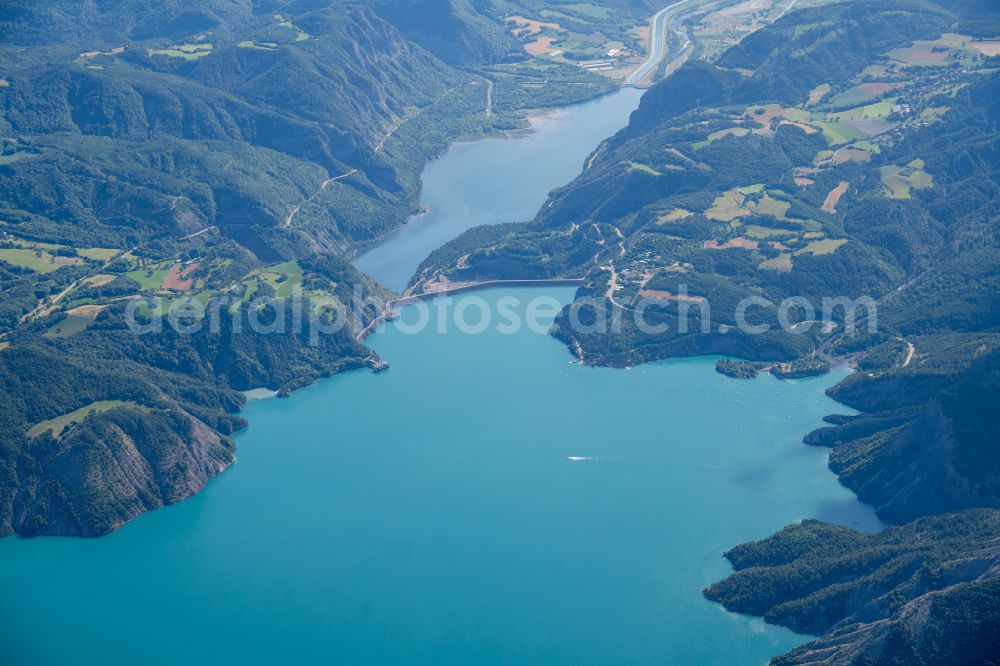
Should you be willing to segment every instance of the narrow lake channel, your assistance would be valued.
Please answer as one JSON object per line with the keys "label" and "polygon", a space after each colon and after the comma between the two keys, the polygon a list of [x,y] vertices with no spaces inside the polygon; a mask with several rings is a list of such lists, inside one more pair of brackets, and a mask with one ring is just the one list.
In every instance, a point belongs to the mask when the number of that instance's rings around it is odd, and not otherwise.
{"label": "narrow lake channel", "polygon": [[356,261],[357,267],[375,278],[387,288],[402,292],[422,261],[432,252],[470,228],[481,225],[531,220],[544,202],[548,192],[571,181],[582,170],[585,160],[601,141],[627,125],[630,113],[638,106],[641,90],[627,88],[592,101],[545,114],[534,121],[535,132],[517,139],[495,138],[453,145],[444,155],[427,166],[423,175],[422,204],[427,211],[362,253]]}

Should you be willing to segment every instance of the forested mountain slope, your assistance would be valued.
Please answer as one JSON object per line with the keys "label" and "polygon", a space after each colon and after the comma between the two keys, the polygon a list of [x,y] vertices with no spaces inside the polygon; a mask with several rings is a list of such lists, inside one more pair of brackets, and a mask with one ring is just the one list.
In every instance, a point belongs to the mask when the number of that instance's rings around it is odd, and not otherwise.
{"label": "forested mountain slope", "polygon": [[738,573],[706,590],[706,594],[732,610],[764,615],[768,620],[802,631],[830,634],[774,660],[772,664],[988,664],[1000,657],[1000,530],[1000,512],[985,509],[922,519],[869,536],[852,529],[811,521],[788,527],[763,541],[738,546],[725,554]]}
{"label": "forested mountain slope", "polygon": [[[558,84],[537,91],[534,66],[496,15],[479,13],[467,2],[427,4],[454,17],[453,29],[468,32],[469,51],[455,60],[379,3],[333,0],[318,2],[219,0],[200,2],[16,0],[0,8],[0,400],[0,534],[103,534],[141,513],[191,495],[234,460],[229,434],[241,426],[242,391],[262,386],[285,393],[325,375],[381,362],[357,337],[382,310],[389,294],[349,264],[356,249],[399,226],[416,210],[422,166],[454,140],[522,126],[519,110],[582,101],[611,88],[609,80],[564,64],[544,69]],[[171,311],[183,311],[184,326],[156,326]],[[519,57],[500,71],[488,70],[511,51]],[[480,42],[485,33],[496,34],[497,49]]]}
{"label": "forested mountain slope", "polygon": [[374,4],[376,11],[397,26],[407,38],[421,45],[446,62],[457,65],[488,62],[510,61],[522,59],[522,48],[494,12],[490,17],[477,10],[476,3],[464,0],[378,0]]}
{"label": "forested mountain slope", "polygon": [[641,40],[638,28],[645,28],[648,18],[665,6],[655,0],[595,0],[586,3],[566,2],[553,3],[546,0],[375,0],[372,5],[377,13],[397,26],[404,36],[424,47],[445,62],[458,66],[476,65],[486,62],[507,63],[523,61],[525,46],[533,44],[549,56],[544,61],[576,61],[607,57],[608,45],[620,51],[631,46],[638,47]]}
{"label": "forested mountain slope", "polygon": [[[34,157],[10,162],[0,204],[22,216],[20,231],[34,234],[55,218],[65,234],[79,229],[126,247],[174,231],[189,233],[213,224],[234,235],[264,237],[268,228],[281,226],[298,203],[319,189],[324,180],[356,170],[328,194],[351,202],[354,208],[334,219],[307,219],[311,211],[303,213],[299,224],[314,225],[322,238],[340,244],[368,238],[405,220],[416,185],[415,175],[378,153],[380,140],[411,108],[424,108],[455,87],[471,83],[401,37],[395,29],[361,5],[334,5],[288,21],[281,15],[245,16],[184,40],[148,35],[138,45],[126,37],[139,29],[127,25],[120,36],[77,40],[27,51],[9,48],[0,65],[8,84],[2,97],[4,134],[20,142],[20,152]],[[378,213],[379,227],[362,210]],[[253,247],[265,254],[266,240]]]}

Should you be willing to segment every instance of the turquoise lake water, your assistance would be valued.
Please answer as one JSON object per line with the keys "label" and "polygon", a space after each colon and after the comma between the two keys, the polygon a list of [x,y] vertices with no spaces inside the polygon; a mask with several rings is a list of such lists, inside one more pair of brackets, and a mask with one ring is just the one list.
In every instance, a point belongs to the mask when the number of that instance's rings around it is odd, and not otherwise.
{"label": "turquoise lake water", "polygon": [[[363,371],[337,376],[286,398],[254,401],[245,412],[251,426],[237,437],[239,461],[196,497],[139,518],[111,536],[93,539],[0,540],[0,649],[12,664],[342,663],[567,664],[589,663],[758,664],[804,640],[788,631],[726,612],[701,598],[700,589],[727,574],[722,550],[802,518],[818,517],[870,528],[878,523],[827,470],[825,450],[803,446],[800,438],[838,407],[822,393],[840,374],[805,380],[732,380],[714,372],[712,359],[677,360],[625,370],[580,367],[555,339],[524,327],[515,334],[438,332],[437,307],[431,307],[432,326],[409,336],[393,324],[369,340],[393,368],[382,375]],[[504,296],[526,301],[545,294],[567,303],[571,288],[490,291],[466,296],[493,304]],[[404,313],[403,327],[417,317],[411,305]]]}
{"label": "turquoise lake water", "polygon": [[[251,402],[245,412],[251,426],[236,436],[239,460],[200,494],[177,505],[153,512],[100,539],[0,539],[0,663],[21,665],[296,664],[760,664],[806,639],[704,601],[701,590],[730,571],[721,552],[741,542],[766,536],[789,522],[812,516],[872,530],[879,522],[826,469],[826,450],[803,446],[801,437],[839,407],[822,393],[844,374],[795,381],[730,379],[716,373],[713,358],[676,360],[625,370],[580,367],[556,339],[526,326],[509,335],[491,326],[478,336],[461,333],[452,318],[457,303],[497,306],[500,299],[516,298],[521,319],[531,298],[569,303],[571,288],[484,291],[426,305],[430,324],[416,335],[405,332],[420,313],[418,305],[367,340],[393,367],[382,375],[360,371],[337,376],[285,398]],[[399,289],[427,253],[473,224],[531,218],[548,190],[569,180],[598,141],[625,123],[637,93],[627,92],[563,112],[531,138],[458,145],[425,172],[425,198],[435,210],[360,261],[382,282]]]}
{"label": "turquoise lake water", "polygon": [[360,255],[355,263],[361,270],[376,277],[385,287],[401,292],[420,264],[430,253],[468,229],[479,225],[527,221],[533,218],[551,190],[569,183],[581,170],[587,157],[599,143],[626,125],[630,114],[638,104],[642,91],[628,88],[583,104],[565,108],[538,121],[534,133],[516,139],[498,138],[453,145],[442,158],[432,161],[424,170],[421,202],[429,210]]}

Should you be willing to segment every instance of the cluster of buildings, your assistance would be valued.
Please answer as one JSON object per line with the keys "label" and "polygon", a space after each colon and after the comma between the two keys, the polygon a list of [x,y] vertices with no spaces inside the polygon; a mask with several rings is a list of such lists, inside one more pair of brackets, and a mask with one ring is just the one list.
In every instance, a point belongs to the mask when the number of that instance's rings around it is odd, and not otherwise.
{"label": "cluster of buildings", "polygon": [[594,59],[579,62],[578,66],[589,71],[598,72],[609,71],[622,66],[621,60],[633,57],[637,54],[630,49],[624,48],[620,49],[614,48],[608,51],[605,58]]}
{"label": "cluster of buildings", "polygon": [[911,111],[911,108],[909,104],[897,104],[892,107],[891,112],[891,117],[899,118],[903,118],[910,115]]}

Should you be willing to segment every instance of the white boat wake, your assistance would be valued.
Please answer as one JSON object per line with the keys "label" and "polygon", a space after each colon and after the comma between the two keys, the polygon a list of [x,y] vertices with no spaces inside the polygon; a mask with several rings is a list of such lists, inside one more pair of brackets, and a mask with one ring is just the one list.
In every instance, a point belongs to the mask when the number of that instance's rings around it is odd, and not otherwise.
{"label": "white boat wake", "polygon": [[593,461],[597,462],[618,463],[639,463],[659,465],[666,465],[690,467],[713,470],[714,471],[736,471],[731,468],[703,463],[698,463],[682,461],[623,457],[613,457],[567,456],[566,460],[572,462]]}

